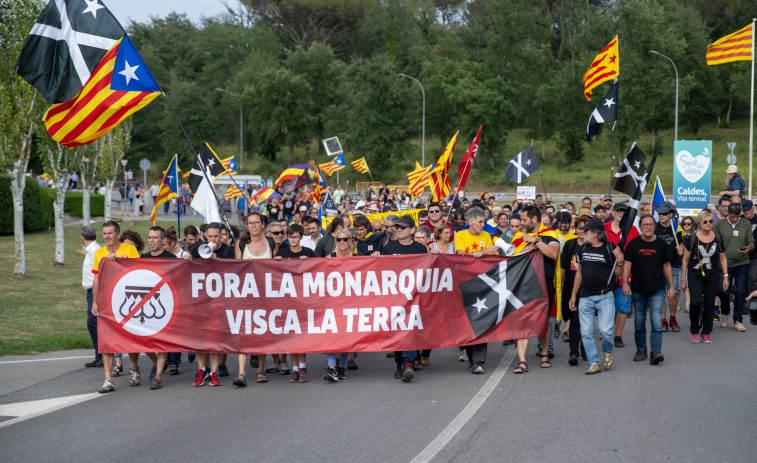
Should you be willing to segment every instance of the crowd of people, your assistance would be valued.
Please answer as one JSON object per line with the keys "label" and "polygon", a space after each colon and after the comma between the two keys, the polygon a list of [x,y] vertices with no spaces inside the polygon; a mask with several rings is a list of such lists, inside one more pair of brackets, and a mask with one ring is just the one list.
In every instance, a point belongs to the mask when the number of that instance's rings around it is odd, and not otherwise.
{"label": "crowd of people", "polygon": [[[95,228],[83,227],[81,235],[86,254],[82,282],[87,292],[88,326],[96,356],[86,367],[104,367],[105,380],[99,392],[114,391],[113,378],[125,372],[122,354],[99,353],[97,335],[97,273],[104,257],[199,259],[203,244],[214,243],[211,259],[300,259],[417,254],[513,255],[537,250],[542,253],[550,309],[543,314],[550,326],[539,339],[536,354],[541,368],[551,368],[558,341],[568,344],[567,364],[577,366],[582,358],[588,365],[585,374],[595,374],[613,367],[615,349],[625,347],[622,334],[627,319],[633,317],[635,352],[633,361],[649,360],[651,366],[663,363],[662,332],[682,330],[675,316],[681,311],[689,312],[691,343],[712,343],[714,321],[727,328],[730,319],[735,332],[746,332],[743,320],[746,301],[757,295],[757,255],[754,231],[757,225],[753,203],[737,194],[721,197],[716,211],[704,210],[695,217],[678,217],[674,204],[666,200],[653,210],[647,202],[640,205],[638,220],[626,237],[621,237],[621,221],[630,206],[625,202],[616,202],[607,194],[596,203],[589,196],[582,199],[578,207],[572,202],[558,204],[538,194],[535,201],[500,205],[494,196],[486,194],[469,201],[462,192],[454,192],[445,202],[419,202],[383,188],[353,198],[335,189],[339,213],[324,227],[309,199],[284,195],[281,202],[273,200],[245,215],[241,230],[216,223],[185,227],[180,241],[174,228],[151,227],[147,235],[147,250],[141,235],[129,230],[121,231],[118,223],[110,220],[102,225],[103,247],[98,246]],[[247,365],[254,370],[256,383],[266,383],[272,374],[288,375],[290,384],[310,381],[306,353],[274,354],[267,366],[264,355],[237,354],[237,371],[231,383],[239,388],[247,385]],[[198,362],[192,385],[220,386],[222,377],[229,376],[228,355],[193,352],[187,355],[188,362]],[[417,371],[430,364],[430,349],[388,353],[394,360],[394,377],[408,383],[413,380]],[[151,389],[162,388],[163,372],[178,375],[182,353],[146,353],[152,362],[149,384]],[[357,369],[357,352],[328,353],[324,381],[337,382],[347,378],[347,371]],[[487,344],[460,346],[459,358],[473,374],[485,374]],[[529,372],[527,354],[528,339],[504,340],[503,345],[515,345],[519,362],[512,372],[519,375]],[[130,360],[129,386],[141,385],[137,353],[128,353]],[[420,207],[417,220],[399,210]],[[602,356],[598,350],[595,335],[595,320],[601,339]],[[369,220],[368,213],[385,211],[381,219]],[[750,310],[752,324],[757,324],[757,312]]]}

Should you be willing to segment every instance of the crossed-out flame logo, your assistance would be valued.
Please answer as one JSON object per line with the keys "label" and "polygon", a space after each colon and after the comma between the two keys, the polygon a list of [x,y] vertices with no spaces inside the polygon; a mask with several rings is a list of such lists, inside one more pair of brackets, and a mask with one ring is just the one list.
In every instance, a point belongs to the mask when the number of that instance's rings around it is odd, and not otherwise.
{"label": "crossed-out flame logo", "polygon": [[140,336],[150,336],[156,334],[166,327],[173,317],[176,298],[174,292],[166,277],[148,269],[137,269],[123,275],[114,287],[111,299],[111,305],[114,317],[119,325],[132,334]]}

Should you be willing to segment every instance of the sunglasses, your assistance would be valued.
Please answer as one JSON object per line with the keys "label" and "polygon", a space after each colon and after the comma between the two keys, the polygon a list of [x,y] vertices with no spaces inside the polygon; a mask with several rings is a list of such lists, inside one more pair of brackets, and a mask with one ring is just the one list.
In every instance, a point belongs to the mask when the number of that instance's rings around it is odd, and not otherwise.
{"label": "sunglasses", "polygon": [[282,235],[285,233],[282,231],[273,231],[269,233],[272,233],[270,234],[277,236]]}
{"label": "sunglasses", "polygon": [[442,211],[440,210],[430,210],[427,212],[432,213],[439,213]]}
{"label": "sunglasses", "polygon": [[704,224],[708,224],[713,223],[713,220],[704,220],[700,223]]}
{"label": "sunglasses", "polygon": [[686,226],[691,226],[694,224],[689,222],[685,222],[681,225]]}
{"label": "sunglasses", "polygon": [[349,242],[350,240],[350,238],[335,238],[335,241],[338,242]]}
{"label": "sunglasses", "polygon": [[663,215],[669,215],[672,213],[670,212],[661,212],[658,214]]}

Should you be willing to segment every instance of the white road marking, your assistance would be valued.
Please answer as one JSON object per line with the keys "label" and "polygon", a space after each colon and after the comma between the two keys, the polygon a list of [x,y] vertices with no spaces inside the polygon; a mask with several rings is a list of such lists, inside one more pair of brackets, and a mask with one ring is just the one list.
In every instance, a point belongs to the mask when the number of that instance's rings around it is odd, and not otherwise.
{"label": "white road marking", "polygon": [[102,396],[104,394],[94,393],[88,393],[79,395],[57,398],[5,404],[0,405],[0,416],[13,416],[17,417],[0,423],[0,428],[6,427],[29,419],[49,413],[80,403]]}
{"label": "white road marking", "polygon": [[4,361],[0,361],[0,365],[5,364],[27,363],[34,362],[53,361],[60,360],[66,360],[81,359],[94,358],[91,354],[90,356],[77,356],[58,358],[54,358],[32,359],[26,360]]}
{"label": "white road marking", "polygon": [[462,410],[437,437],[426,446],[410,463],[423,463],[431,461],[455,436],[477,412],[496,388],[506,373],[509,371],[510,365],[516,355],[516,349],[514,344],[507,351],[493,373],[477,393]]}

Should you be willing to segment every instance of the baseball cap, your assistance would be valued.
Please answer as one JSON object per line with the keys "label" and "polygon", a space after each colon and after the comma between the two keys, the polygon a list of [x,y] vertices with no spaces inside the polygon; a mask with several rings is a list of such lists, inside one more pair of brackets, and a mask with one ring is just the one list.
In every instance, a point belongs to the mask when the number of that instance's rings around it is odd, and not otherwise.
{"label": "baseball cap", "polygon": [[754,205],[753,201],[746,199],[744,200],[743,200],[741,204],[742,206],[742,210],[746,211],[751,210],[754,206]]}
{"label": "baseball cap", "polygon": [[586,224],[577,229],[584,231],[590,230],[599,231],[603,231],[605,230],[603,222],[597,218],[593,218],[586,222]]}
{"label": "baseball cap", "polygon": [[654,208],[655,212],[657,212],[661,214],[666,214],[674,210],[676,208],[668,201],[663,201],[660,205]]}
{"label": "baseball cap", "polygon": [[614,211],[618,211],[622,210],[625,211],[629,208],[628,207],[624,202],[618,202],[617,204],[616,202],[613,208]]}
{"label": "baseball cap", "polygon": [[736,165],[729,165],[726,170],[726,173],[730,174],[739,172],[738,171],[738,169]]}
{"label": "baseball cap", "polygon": [[411,216],[407,215],[400,217],[396,225],[397,226],[405,228],[410,227],[415,227],[416,225],[415,221]]}

